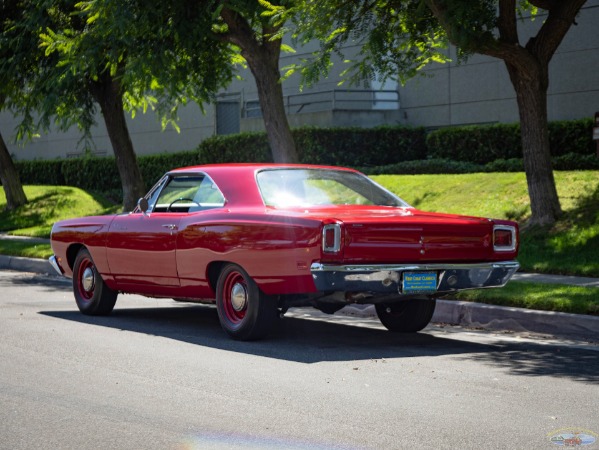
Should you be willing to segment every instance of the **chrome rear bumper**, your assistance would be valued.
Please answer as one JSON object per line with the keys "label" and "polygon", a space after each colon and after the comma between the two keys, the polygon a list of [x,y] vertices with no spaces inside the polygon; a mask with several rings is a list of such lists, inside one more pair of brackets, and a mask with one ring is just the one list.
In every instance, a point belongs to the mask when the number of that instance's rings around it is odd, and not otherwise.
{"label": "chrome rear bumper", "polygon": [[401,295],[408,295],[403,289],[404,273],[423,272],[436,272],[436,290],[428,293],[434,294],[451,292],[463,290],[504,286],[519,268],[519,263],[515,261],[502,262],[479,263],[473,264],[410,264],[388,265],[335,265],[316,263],[312,264],[311,269],[312,276],[317,290],[327,292],[335,291],[352,292],[394,293]]}

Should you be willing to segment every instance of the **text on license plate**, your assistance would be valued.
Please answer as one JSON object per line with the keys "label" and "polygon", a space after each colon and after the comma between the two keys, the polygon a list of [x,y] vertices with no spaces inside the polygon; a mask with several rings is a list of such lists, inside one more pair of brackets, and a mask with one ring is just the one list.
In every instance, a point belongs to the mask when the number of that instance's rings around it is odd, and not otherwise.
{"label": "text on license plate", "polygon": [[402,291],[404,293],[420,293],[435,292],[437,288],[437,272],[404,272],[403,276]]}

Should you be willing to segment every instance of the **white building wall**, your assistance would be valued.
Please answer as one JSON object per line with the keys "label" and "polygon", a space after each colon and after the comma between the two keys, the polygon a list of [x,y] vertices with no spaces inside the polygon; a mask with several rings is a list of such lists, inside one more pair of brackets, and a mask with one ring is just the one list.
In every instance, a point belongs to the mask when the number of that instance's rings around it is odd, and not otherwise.
{"label": "white building wall", "polygon": [[[180,128],[180,134],[170,126],[163,131],[157,116],[151,111],[145,114],[138,113],[134,119],[127,117],[127,121],[132,142],[137,154],[149,154],[189,150],[195,149],[202,140],[214,134],[214,105],[206,105],[207,114],[203,115],[198,105],[192,104],[180,109],[178,124]],[[48,159],[80,156],[83,151],[83,144],[81,140],[81,133],[74,127],[65,133],[55,130],[42,134],[28,143],[14,144],[15,131],[18,121],[7,112],[3,112],[0,116],[0,129],[10,152],[15,160],[26,159]],[[114,155],[101,113],[97,115],[97,126],[93,127],[92,132],[93,146],[92,153],[102,156]]]}

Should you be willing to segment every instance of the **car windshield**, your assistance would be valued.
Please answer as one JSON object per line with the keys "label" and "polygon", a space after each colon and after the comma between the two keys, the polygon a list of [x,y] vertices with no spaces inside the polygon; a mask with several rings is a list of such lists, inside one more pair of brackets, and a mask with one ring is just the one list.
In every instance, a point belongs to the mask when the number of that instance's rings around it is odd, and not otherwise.
{"label": "car windshield", "polygon": [[371,205],[397,207],[408,207],[409,205],[374,182],[364,175],[354,172],[329,169],[302,169],[285,168],[281,169],[270,169],[262,171],[257,174],[257,181],[265,205],[275,207],[305,207],[325,205]]}

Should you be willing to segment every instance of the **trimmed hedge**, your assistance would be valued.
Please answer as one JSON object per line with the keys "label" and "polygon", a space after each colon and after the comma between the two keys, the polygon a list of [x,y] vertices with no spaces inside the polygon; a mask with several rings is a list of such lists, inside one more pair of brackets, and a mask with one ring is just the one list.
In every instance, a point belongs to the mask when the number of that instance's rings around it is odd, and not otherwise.
{"label": "trimmed hedge", "polygon": [[[514,124],[459,127],[436,130],[426,135],[424,128],[412,128],[400,126],[387,126],[368,129],[358,128],[301,128],[292,130],[301,162],[307,163],[355,167],[369,174],[465,173],[476,172],[523,171],[519,126]],[[201,142],[195,151],[138,156],[139,167],[148,189],[167,171],[173,168],[201,164],[229,162],[268,162],[273,161],[265,132],[211,137]],[[110,192],[112,197],[119,198],[122,187],[114,157],[99,158],[87,156],[75,159],[17,161],[16,165],[23,184],[71,185],[94,191]],[[599,160],[596,156],[592,136],[593,121],[588,119],[574,121],[552,122],[549,126],[554,167],[563,170],[599,170]]]}
{"label": "trimmed hedge", "polygon": [[[417,159],[426,159],[427,153],[424,128],[396,127],[387,126],[368,129],[360,128],[332,128],[324,129],[307,127],[292,130],[299,158],[302,163],[347,166],[363,165],[368,166],[376,166]],[[204,164],[226,162],[273,162],[265,131],[222,136],[215,136],[202,141],[198,148],[200,163]]]}
{"label": "trimmed hedge", "polygon": [[[369,175],[396,174],[454,174],[469,173],[492,172],[524,172],[524,166],[522,158],[506,159],[508,160],[501,159],[485,164],[479,164],[463,161],[458,161],[443,159],[433,159],[402,162],[389,165],[374,167],[357,167],[357,169]],[[552,165],[560,170],[599,170],[599,159],[594,155],[582,155],[573,153],[552,158]]]}
{"label": "trimmed hedge", "polygon": [[499,159],[522,158],[519,127],[515,124],[499,124],[485,126],[470,126],[450,128],[445,128],[433,131],[427,136],[427,145],[429,152],[429,157],[433,158],[472,162],[478,164],[484,164]]}
{"label": "trimmed hedge", "polygon": [[39,185],[43,184],[50,185],[68,185],[62,173],[62,166],[65,160],[57,159],[55,160],[39,160],[15,161],[15,165],[19,173],[20,179],[23,184],[28,184]]}
{"label": "trimmed hedge", "polygon": [[197,151],[158,154],[138,157],[138,162],[141,173],[148,189],[152,187],[167,171],[176,168],[202,164]]}
{"label": "trimmed hedge", "polygon": [[570,153],[553,158],[553,167],[562,170],[599,170],[599,158],[594,154],[582,155],[574,153]]}
{"label": "trimmed hedge", "polygon": [[[500,159],[505,160],[517,158],[522,158],[521,138],[519,124],[494,124],[496,125],[470,126],[438,129],[432,132],[427,136],[428,157],[473,162],[477,164],[486,164]],[[570,154],[591,155],[595,152],[592,137],[593,119],[581,119],[581,120],[549,122],[550,153],[555,157]]]}
{"label": "trimmed hedge", "polygon": [[220,135],[211,137],[201,142],[198,148],[198,156],[200,164],[226,163],[235,162],[272,162],[268,140],[265,132],[257,132],[247,133],[248,132],[224,136]]}
{"label": "trimmed hedge", "polygon": [[355,167],[365,174],[372,175],[395,174],[407,175],[426,174],[450,174],[473,173],[484,171],[483,166],[476,164],[467,162],[455,161],[444,159],[430,159],[426,160],[420,160],[406,161],[388,165],[373,167]]}
{"label": "trimmed hedge", "polygon": [[[23,184],[67,185],[80,187],[87,190],[107,192],[121,190],[121,183],[120,178],[114,157],[84,157],[78,158],[49,160],[19,161],[15,162],[21,180]],[[143,178],[148,189],[169,169],[199,164],[198,151],[161,154],[137,157],[138,164]]]}
{"label": "trimmed hedge", "polygon": [[391,164],[401,161],[407,161],[427,158],[427,152],[425,134],[425,129],[420,127],[414,128],[399,126],[385,126],[368,129],[360,128],[331,128],[327,129],[305,128],[293,130],[293,134],[301,163],[348,166],[377,166]]}

